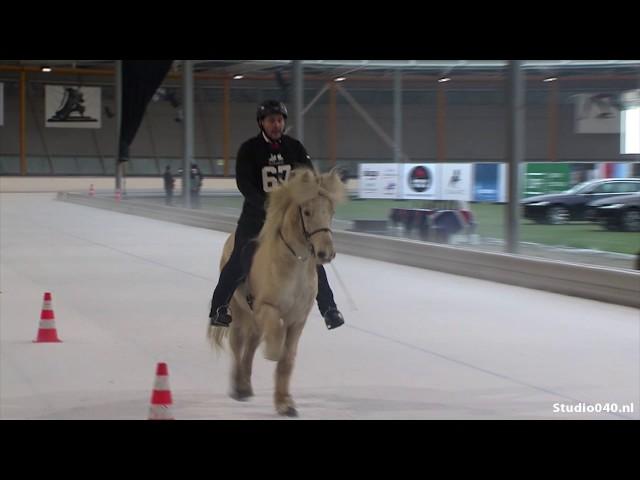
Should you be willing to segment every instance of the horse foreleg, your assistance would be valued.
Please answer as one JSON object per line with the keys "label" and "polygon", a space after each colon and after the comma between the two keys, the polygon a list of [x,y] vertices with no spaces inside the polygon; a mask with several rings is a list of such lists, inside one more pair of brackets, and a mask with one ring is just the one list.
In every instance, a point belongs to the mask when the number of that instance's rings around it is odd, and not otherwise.
{"label": "horse foreleg", "polygon": [[298,415],[295,404],[289,392],[290,381],[295,361],[299,339],[305,322],[298,322],[291,325],[287,330],[283,354],[278,362],[276,369],[275,376],[276,389],[274,395],[274,401],[276,409],[279,414],[294,417]]}
{"label": "horse foreleg", "polygon": [[251,388],[251,384],[252,366],[255,354],[260,341],[260,336],[258,332],[252,329],[246,332],[245,346],[241,361],[243,370],[246,377],[249,390],[251,396],[253,395],[253,391]]}
{"label": "horse foreleg", "polygon": [[285,333],[279,310],[272,306],[267,304],[261,304],[256,311],[256,319],[258,324],[262,330],[262,337],[265,341],[264,356],[267,360],[278,361],[281,357],[283,346]]}
{"label": "horse foreleg", "polygon": [[233,356],[231,379],[231,390],[229,395],[236,400],[242,401],[253,395],[253,393],[250,382],[250,372],[248,375],[243,360],[245,350],[246,352],[247,335],[240,323],[233,322],[231,328],[229,341]]}

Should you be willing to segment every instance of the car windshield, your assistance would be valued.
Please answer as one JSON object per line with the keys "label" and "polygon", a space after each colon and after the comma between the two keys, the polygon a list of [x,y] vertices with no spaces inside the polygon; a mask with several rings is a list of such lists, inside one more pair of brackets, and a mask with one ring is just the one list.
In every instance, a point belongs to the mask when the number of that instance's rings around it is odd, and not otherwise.
{"label": "car windshield", "polygon": [[589,181],[585,182],[583,182],[576,185],[563,193],[570,194],[572,194],[583,193],[589,190],[590,190],[590,188],[593,184],[593,182]]}

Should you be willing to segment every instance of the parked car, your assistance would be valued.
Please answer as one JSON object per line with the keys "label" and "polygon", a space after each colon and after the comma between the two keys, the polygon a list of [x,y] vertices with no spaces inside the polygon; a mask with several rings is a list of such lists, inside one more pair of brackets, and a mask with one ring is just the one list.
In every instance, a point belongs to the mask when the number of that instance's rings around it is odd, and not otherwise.
{"label": "parked car", "polygon": [[591,202],[587,208],[593,208],[595,212],[594,219],[600,223],[608,230],[617,230],[633,232],[640,232],[640,192],[628,195],[611,197]]}
{"label": "parked car", "polygon": [[609,197],[623,196],[631,193],[640,192],[640,178],[610,178],[583,182],[564,192],[530,197],[521,200],[523,217],[541,223],[546,223],[556,225],[565,223],[569,221],[585,220],[593,216],[593,211],[588,206],[589,202]]}

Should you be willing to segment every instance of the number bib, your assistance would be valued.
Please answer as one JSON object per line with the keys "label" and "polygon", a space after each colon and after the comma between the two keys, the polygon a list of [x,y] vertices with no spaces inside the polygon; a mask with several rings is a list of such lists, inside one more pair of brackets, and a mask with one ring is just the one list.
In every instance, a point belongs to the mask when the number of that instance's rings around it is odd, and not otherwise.
{"label": "number bib", "polygon": [[275,166],[272,165],[263,167],[262,172],[263,190],[266,192],[270,192],[280,183],[284,183],[288,181],[291,170],[291,165],[287,164]]}

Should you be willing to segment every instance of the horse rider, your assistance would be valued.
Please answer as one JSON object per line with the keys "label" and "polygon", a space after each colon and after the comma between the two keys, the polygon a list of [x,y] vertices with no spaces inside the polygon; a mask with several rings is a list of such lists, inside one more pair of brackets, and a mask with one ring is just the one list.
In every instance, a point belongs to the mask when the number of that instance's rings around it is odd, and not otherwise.
{"label": "horse rider", "polygon": [[[301,142],[284,134],[285,122],[288,115],[286,107],[281,101],[267,100],[258,106],[256,118],[260,131],[257,136],[250,138],[241,145],[236,158],[236,183],[244,198],[243,208],[237,224],[233,251],[228,261],[221,271],[218,283],[213,293],[209,317],[211,325],[227,327],[232,320],[228,306],[236,288],[242,281],[246,272],[244,266],[249,264],[257,244],[251,241],[258,235],[265,221],[266,215],[265,206],[266,194],[275,188],[277,184],[287,181],[292,170],[298,167],[308,167],[314,170],[310,157]],[[318,285],[317,303],[328,329],[334,329],[344,324],[344,317],[337,308],[323,265],[317,265]]]}

